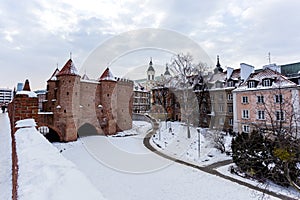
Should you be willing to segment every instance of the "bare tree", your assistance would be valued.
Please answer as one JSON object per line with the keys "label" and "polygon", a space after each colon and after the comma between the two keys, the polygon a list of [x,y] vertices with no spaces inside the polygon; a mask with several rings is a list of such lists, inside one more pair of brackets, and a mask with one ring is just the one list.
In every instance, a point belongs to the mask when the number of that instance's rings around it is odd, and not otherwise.
{"label": "bare tree", "polygon": [[291,186],[300,192],[300,148],[299,144],[300,140],[298,131],[299,131],[299,93],[297,86],[284,87],[281,83],[281,76],[277,76],[277,87],[274,87],[256,92],[254,92],[252,97],[256,99],[256,107],[253,108],[252,113],[255,113],[256,117],[256,121],[250,123],[255,130],[250,134],[241,134],[232,142],[233,158],[234,162],[238,165],[241,170],[260,180],[271,180],[280,185],[287,186]]}
{"label": "bare tree", "polygon": [[203,83],[203,72],[207,69],[206,65],[202,63],[194,64],[193,61],[193,57],[189,54],[183,55],[185,54],[178,54],[172,58],[171,62],[168,66],[174,75],[174,79],[177,80],[175,85],[177,97],[180,102],[182,119],[186,122],[187,126],[187,137],[189,138],[191,137],[190,130],[191,118],[198,118],[198,116],[196,117],[193,115],[199,113],[199,106],[198,101],[194,92],[194,87],[196,83],[199,83],[200,77]]}

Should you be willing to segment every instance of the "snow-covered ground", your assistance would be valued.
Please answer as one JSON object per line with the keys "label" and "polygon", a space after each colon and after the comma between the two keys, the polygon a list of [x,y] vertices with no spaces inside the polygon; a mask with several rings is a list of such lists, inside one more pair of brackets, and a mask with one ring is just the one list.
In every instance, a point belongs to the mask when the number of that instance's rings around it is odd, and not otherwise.
{"label": "snow-covered ground", "polygon": [[[33,128],[24,128],[23,131],[16,133],[18,145],[19,163],[19,199],[102,199],[101,192],[105,199],[111,200],[116,199],[132,200],[139,199],[149,200],[158,199],[202,199],[211,200],[220,199],[225,200],[256,199],[260,193],[251,189],[221,178],[203,172],[186,166],[175,163],[161,157],[145,148],[143,142],[144,133],[126,137],[115,137],[91,136],[82,138],[75,142],[69,143],[54,144],[58,149],[53,148],[53,145],[49,143]],[[8,127],[7,115],[0,122],[3,126]],[[1,133],[8,134],[6,129],[0,129]],[[70,159],[72,163],[64,158]],[[278,199],[276,198],[270,197],[270,199]]]}
{"label": "snow-covered ground", "polygon": [[16,124],[19,127],[27,127],[18,129],[15,134],[18,159],[19,172],[18,173],[18,199],[21,200],[58,200],[73,199],[71,200],[92,199],[98,200],[104,199],[101,193],[97,189],[77,168],[73,163],[64,158],[54,146],[46,140],[46,138],[40,134],[34,126],[34,121],[25,119]]}
{"label": "snow-covered ground", "polygon": [[11,199],[12,195],[12,179],[11,181],[12,176],[11,171],[12,173],[11,146],[11,134],[8,116],[7,117],[7,113],[0,113],[0,199],[2,200],[6,200]]}
{"label": "snow-covered ground", "polygon": [[[170,161],[159,156],[145,148],[143,144],[143,140],[145,133],[140,134],[132,134],[135,136],[121,137],[114,137],[94,136],[81,138],[77,142],[70,144],[55,144],[66,158],[74,162],[77,166],[91,181],[101,192],[106,199],[112,200],[116,199],[131,200],[144,199],[142,200],[165,199],[201,199],[212,200],[219,199],[226,200],[255,199],[260,193],[227,180]],[[278,199],[276,198],[270,197],[270,199]]]}
{"label": "snow-covered ground", "polygon": [[[183,123],[177,122],[160,122],[160,128],[157,132],[152,138],[151,144],[156,148],[166,154],[179,159],[187,161],[191,163],[196,164],[200,166],[206,166],[216,162],[230,159],[232,158],[214,147],[215,143],[213,137],[215,134],[214,132],[206,129],[199,128],[199,134],[195,127],[190,127],[191,138],[187,139],[187,127]],[[224,135],[224,139],[226,150],[230,150],[231,141],[232,137]],[[220,132],[217,134],[226,134]],[[199,149],[199,141],[200,143],[200,152]]]}

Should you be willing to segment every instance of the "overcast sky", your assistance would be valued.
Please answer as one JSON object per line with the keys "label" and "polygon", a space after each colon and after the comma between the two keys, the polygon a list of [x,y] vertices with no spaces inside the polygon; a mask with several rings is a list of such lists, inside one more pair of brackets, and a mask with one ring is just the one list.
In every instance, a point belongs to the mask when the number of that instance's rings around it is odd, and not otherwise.
{"label": "overcast sky", "polygon": [[[132,31],[147,28],[161,29],[175,32],[191,39],[202,48],[214,63],[216,59],[216,55],[220,55],[221,64],[224,68],[228,66],[237,68],[241,62],[251,64],[258,68],[268,63],[268,52],[271,52],[271,62],[278,64],[300,62],[300,36],[299,32],[300,18],[300,1],[294,0],[261,0],[257,1],[229,0],[196,1],[192,0],[147,0],[143,1],[137,0],[120,1],[114,0],[55,0],[51,1],[45,0],[20,1],[14,0],[7,1],[3,0],[0,3],[0,60],[1,70],[0,87],[13,87],[19,82],[23,82],[26,78],[30,79],[32,89],[44,89],[47,81],[57,65],[60,69],[70,57],[69,52],[72,52],[72,58],[77,68],[86,71],[88,76],[95,78],[99,77],[104,69],[111,61],[104,59],[98,54],[99,60],[105,60],[106,63],[100,62],[93,68],[100,68],[97,75],[86,67],[82,67],[91,53],[105,42],[127,31]],[[163,70],[165,64],[168,60],[167,52],[162,51],[162,57],[157,56],[159,51],[147,50],[136,54],[135,66],[146,66],[152,56],[155,64],[162,67],[158,73]],[[113,73],[121,76],[123,71],[112,66]],[[122,59],[115,62],[122,66],[123,55]],[[134,60],[132,52],[129,57]]]}

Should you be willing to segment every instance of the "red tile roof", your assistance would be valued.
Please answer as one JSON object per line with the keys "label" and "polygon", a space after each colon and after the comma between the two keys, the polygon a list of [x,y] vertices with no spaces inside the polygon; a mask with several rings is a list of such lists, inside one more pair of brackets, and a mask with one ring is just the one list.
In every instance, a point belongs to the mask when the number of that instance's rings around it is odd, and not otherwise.
{"label": "red tile roof", "polygon": [[105,80],[116,81],[115,77],[113,75],[109,69],[108,66],[106,69],[100,77],[101,78],[98,80],[102,81],[100,80]]}
{"label": "red tile roof", "polygon": [[56,79],[56,77],[60,71],[59,70],[57,67],[56,69],[51,76],[49,80],[50,81],[55,81]]}
{"label": "red tile roof", "polygon": [[61,70],[56,76],[67,75],[78,75],[78,74],[77,70],[72,60],[70,58]]}

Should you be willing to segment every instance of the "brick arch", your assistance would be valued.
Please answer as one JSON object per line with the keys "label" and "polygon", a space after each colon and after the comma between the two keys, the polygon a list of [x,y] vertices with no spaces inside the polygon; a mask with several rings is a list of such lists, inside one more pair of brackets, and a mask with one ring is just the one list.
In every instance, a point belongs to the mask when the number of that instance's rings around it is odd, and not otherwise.
{"label": "brick arch", "polygon": [[48,128],[53,130],[54,131],[55,131],[58,136],[60,141],[63,141],[63,134],[60,132],[62,131],[60,131],[55,127],[51,125],[44,123],[39,123],[37,128],[44,126],[48,127]]}
{"label": "brick arch", "polygon": [[96,126],[95,127],[92,123],[86,122],[85,123],[81,123],[81,124],[78,129],[77,132],[79,137],[82,137],[94,135],[99,135],[99,133]]}

